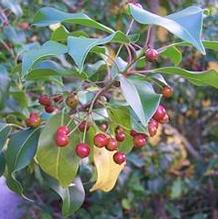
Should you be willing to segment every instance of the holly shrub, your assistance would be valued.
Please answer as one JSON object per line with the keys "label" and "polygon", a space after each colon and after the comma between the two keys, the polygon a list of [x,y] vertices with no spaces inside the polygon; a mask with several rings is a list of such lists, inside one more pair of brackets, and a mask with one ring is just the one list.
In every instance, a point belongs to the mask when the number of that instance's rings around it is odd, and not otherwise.
{"label": "holly shrub", "polygon": [[[180,51],[182,47],[193,47],[202,54],[206,56],[206,49],[218,51],[218,42],[202,40],[202,30],[203,20],[210,11],[197,6],[192,6],[164,17],[157,15],[146,10],[138,3],[130,0],[125,12],[130,21],[126,32],[109,27],[91,18],[82,12],[74,13],[69,13],[50,7],[41,8],[36,14],[32,24],[40,29],[36,30],[43,32],[43,28],[50,27],[50,40],[41,45],[36,42],[18,49],[18,55],[15,60],[14,67],[9,77],[1,65],[0,96],[0,103],[5,117],[0,124],[0,174],[5,176],[8,187],[29,201],[35,201],[28,195],[27,188],[32,177],[36,177],[43,188],[51,188],[63,200],[62,213],[64,217],[72,215],[81,207],[85,199],[85,189],[94,192],[98,190],[108,192],[113,189],[120,174],[124,168],[128,159],[133,160],[132,150],[138,151],[142,150],[152,153],[152,145],[162,126],[170,121],[170,116],[166,107],[160,102],[173,96],[174,92],[162,75],[180,75],[196,86],[210,86],[218,89],[218,74],[215,70],[199,71],[192,71],[177,67],[182,61],[183,55]],[[160,26],[170,32],[179,41],[154,49],[151,42],[151,33],[155,25]],[[159,175],[164,172],[164,163],[169,155],[161,160]],[[150,180],[150,186],[155,194],[162,191],[155,189],[155,180]],[[165,149],[166,154],[171,152],[167,150],[167,146],[163,144],[156,148],[157,152]],[[19,110],[10,106],[11,101],[19,101]],[[142,163],[160,162],[154,159],[150,160],[142,159]],[[138,180],[130,183],[138,186],[136,191],[141,192]],[[147,35],[141,34],[140,28],[147,27]],[[128,208],[128,200],[123,199],[122,205]],[[5,95],[9,88],[11,83],[14,87],[9,94]],[[2,19],[2,25],[7,28],[7,19]],[[181,183],[181,179],[174,182],[176,189]],[[168,67],[159,64],[170,60]],[[30,29],[28,24],[23,23],[23,28]],[[141,167],[140,160],[134,164]],[[138,32],[133,28],[136,23],[138,28]],[[172,168],[171,172],[176,175],[176,170]],[[9,46],[8,51],[14,55]],[[146,169],[152,173],[151,169]]]}

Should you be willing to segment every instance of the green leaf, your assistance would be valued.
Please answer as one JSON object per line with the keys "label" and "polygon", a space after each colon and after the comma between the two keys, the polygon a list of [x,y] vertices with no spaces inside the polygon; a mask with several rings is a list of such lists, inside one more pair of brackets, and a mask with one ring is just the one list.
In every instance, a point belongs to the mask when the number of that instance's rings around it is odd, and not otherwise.
{"label": "green leaf", "polygon": [[4,107],[5,101],[8,95],[8,91],[10,83],[10,79],[8,73],[6,69],[3,65],[0,65],[0,108]]}
{"label": "green leaf", "polygon": [[132,78],[128,79],[134,84],[137,90],[140,97],[144,112],[145,119],[145,123],[141,123],[146,126],[149,121],[152,117],[160,103],[160,102],[162,95],[155,93],[155,92],[151,84],[145,81],[140,80]]}
{"label": "green leaf", "polygon": [[170,47],[169,49],[165,50],[163,50],[160,54],[161,56],[165,58],[169,58],[172,62],[175,65],[179,65],[182,60],[182,53],[175,47]]}
{"label": "green leaf", "polygon": [[4,173],[6,164],[5,157],[3,152],[0,152],[0,178]]}
{"label": "green leaf", "polygon": [[105,31],[109,33],[113,33],[114,31],[110,28],[92,19],[83,13],[68,13],[58,10],[54,8],[48,7],[44,7],[38,11],[34,18],[34,25],[36,25],[42,27],[47,26],[58,23],[59,23],[80,24],[85,26],[94,28],[99,29],[103,31]]}
{"label": "green leaf", "polygon": [[21,184],[16,178],[16,173],[21,170],[25,168],[31,161],[35,155],[37,148],[39,135],[40,133],[40,129],[38,128],[36,129],[29,129],[20,131],[12,135],[10,138],[7,149],[5,155],[7,167],[8,169],[7,184],[10,189],[16,192],[21,195],[23,195],[23,188]]}
{"label": "green leaf", "polygon": [[60,27],[59,27],[52,33],[51,40],[55,41],[59,41],[64,42],[66,41],[70,33],[69,32],[62,24]]}
{"label": "green leaf", "polygon": [[127,36],[123,33],[119,31],[116,32],[106,37],[101,39],[87,38],[74,37],[72,36],[68,37],[68,52],[69,54],[73,59],[80,70],[81,71],[82,71],[85,60],[88,54],[93,48],[97,46],[106,44],[110,42],[113,43],[129,43],[129,40]]}
{"label": "green leaf", "polygon": [[205,50],[201,40],[202,26],[203,22],[204,10],[201,8],[196,6],[192,6],[187,8],[183,10],[169,15],[165,17],[162,17],[147,11],[136,6],[132,4],[130,4],[130,10],[131,14],[136,21],[142,24],[154,25],[158,25],[163,27],[165,28],[172,33],[183,40],[190,43],[200,51],[201,51],[201,53],[205,54]]}
{"label": "green leaf", "polygon": [[11,127],[8,125],[4,123],[0,123],[0,154],[4,146],[5,145],[8,138],[8,136],[11,131]]}
{"label": "green leaf", "polygon": [[60,196],[63,202],[62,209],[62,214],[64,217],[68,217],[74,214],[82,205],[85,199],[85,193],[81,179],[78,177],[76,177],[74,181],[72,183],[68,188],[64,188],[59,185],[54,179],[53,181],[50,177],[47,181],[48,185]]}
{"label": "green leaf", "polygon": [[54,57],[59,56],[64,54],[67,53],[67,48],[65,45],[52,41],[48,41],[40,47],[41,48],[31,50],[25,53],[23,57],[22,64],[22,73],[25,75],[29,74],[28,73],[32,68],[35,63],[41,59],[56,56]]}
{"label": "green leaf", "polygon": [[203,45],[208,49],[215,50],[213,51],[218,51],[218,41],[203,41]]}
{"label": "green leaf", "polygon": [[217,88],[218,88],[218,72],[214,71],[216,70],[211,70],[199,72],[189,71],[181,68],[175,67],[162,67],[164,68],[155,69],[150,72],[154,72],[163,73],[167,74],[178,75],[182,76],[187,79],[194,84],[198,86],[211,86]]}
{"label": "green leaf", "polygon": [[140,96],[136,87],[130,80],[126,78],[122,75],[120,75],[119,78],[122,93],[125,99],[137,116],[143,125],[144,124],[146,123],[145,116],[144,112],[143,107]]}
{"label": "green leaf", "polygon": [[77,31],[71,32],[68,31],[65,26],[61,25],[61,26],[54,30],[51,37],[51,40],[56,41],[62,42],[66,42],[68,37],[71,36],[79,37],[83,36],[84,37],[88,37],[88,36],[85,32],[81,31]]}
{"label": "green leaf", "polygon": [[[171,50],[172,47],[180,47],[189,46],[192,44],[185,42],[177,42],[179,43],[174,43],[165,47],[159,49],[160,54],[161,53],[164,52],[168,50]],[[210,49],[216,51],[218,51],[218,41],[202,41],[203,44],[205,48]]]}
{"label": "green leaf", "polygon": [[[159,104],[161,99],[161,95],[155,93],[155,92],[153,88],[150,83],[134,78],[130,78],[128,79],[121,75],[118,77],[120,78],[121,88],[124,97],[132,109],[134,113],[132,115],[132,119],[136,122],[132,122],[138,127],[137,129],[141,129],[146,126],[149,121],[152,117],[156,110]],[[137,126],[138,119],[142,126],[143,127],[139,128],[140,123]]]}
{"label": "green leaf", "polygon": [[181,180],[182,179],[178,179],[175,181],[174,182],[171,189],[171,195],[170,195],[172,199],[176,199],[180,197],[182,194],[182,190],[183,190],[182,188],[183,184]]}
{"label": "green leaf", "polygon": [[[48,121],[46,125],[41,133],[39,140],[39,144],[37,153],[36,158],[41,168],[49,175],[53,177],[58,181],[61,186],[65,187],[69,186],[72,181],[75,177],[77,173],[79,165],[79,159],[75,153],[75,147],[80,141],[80,133],[77,131],[73,133],[70,137],[70,142],[68,146],[63,148],[57,147],[54,140],[54,135],[58,128],[62,124],[66,124],[69,122],[70,118],[62,113],[60,113],[51,117]],[[70,129],[71,131],[75,127],[75,123],[71,122]]]}
{"label": "green leaf", "polygon": [[120,126],[126,129],[126,137],[125,141],[120,143],[119,146],[119,150],[125,153],[129,153],[132,150],[133,146],[132,138],[129,133],[131,126],[130,114],[128,108],[129,107],[111,107],[107,109],[109,110],[108,111],[111,122],[110,123],[110,129],[114,132],[117,126]]}
{"label": "green leaf", "polygon": [[28,101],[29,103],[28,98],[28,97],[24,91],[12,91],[14,92],[10,92],[10,94],[15,100],[19,106],[23,109],[28,107]]}

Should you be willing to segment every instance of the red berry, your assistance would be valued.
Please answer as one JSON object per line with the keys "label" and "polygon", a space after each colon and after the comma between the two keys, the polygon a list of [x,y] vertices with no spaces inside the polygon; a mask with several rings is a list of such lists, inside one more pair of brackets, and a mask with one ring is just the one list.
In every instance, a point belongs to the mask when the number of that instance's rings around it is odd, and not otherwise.
{"label": "red berry", "polygon": [[164,118],[166,114],[166,109],[161,105],[159,105],[153,117],[157,122],[161,122]]}
{"label": "red berry", "polygon": [[40,126],[41,122],[41,120],[39,114],[37,113],[32,112],[29,117],[30,118],[26,119],[26,124],[28,127],[35,128]]}
{"label": "red berry", "polygon": [[160,122],[162,124],[170,122],[169,121],[169,117],[167,113],[166,113],[164,117]]}
{"label": "red berry", "polygon": [[152,62],[156,61],[159,55],[158,51],[154,49],[150,48],[146,50],[145,55],[146,59],[150,62]]}
{"label": "red berry", "polygon": [[52,102],[49,96],[45,95],[41,95],[39,98],[39,103],[44,106],[48,106],[51,105]]}
{"label": "red berry", "polygon": [[135,130],[131,130],[130,133],[131,136],[133,137],[137,135],[138,134]]}
{"label": "red berry", "polygon": [[124,132],[118,132],[115,137],[117,138],[115,139],[119,142],[123,142],[125,140],[126,136]]}
{"label": "red berry", "polygon": [[57,130],[57,134],[61,134],[68,135],[70,131],[68,127],[66,126],[60,126]]}
{"label": "red berry", "polygon": [[64,147],[68,145],[69,143],[69,138],[66,134],[60,133],[56,133],[55,138],[56,145],[60,147]]}
{"label": "red berry", "polygon": [[106,146],[107,145],[109,141],[106,135],[102,133],[98,133],[100,134],[96,134],[94,138],[94,143],[97,147],[101,148]]}
{"label": "red berry", "polygon": [[78,145],[77,143],[76,150],[75,148],[76,153],[80,158],[84,158],[89,156],[90,152],[90,148],[88,144],[80,143]]}
{"label": "red berry", "polygon": [[145,134],[137,134],[134,138],[133,140],[135,148],[136,147],[137,148],[141,148],[147,144],[147,138]]}
{"label": "red berry", "polygon": [[113,151],[117,149],[118,147],[118,143],[116,139],[114,138],[109,138],[108,143],[106,146],[106,149],[110,151]]}
{"label": "red berry", "polygon": [[162,90],[162,93],[163,97],[168,98],[172,96],[173,92],[173,90],[169,87],[168,86],[164,86]]}
{"label": "red berry", "polygon": [[47,113],[53,113],[56,109],[57,108],[52,105],[46,105],[48,106],[44,106],[46,107],[44,108]]}
{"label": "red berry", "polygon": [[117,152],[113,155],[113,159],[115,163],[120,165],[126,161],[126,157],[124,153],[122,152]]}
{"label": "red berry", "polygon": [[88,131],[90,127],[90,123],[86,121],[82,121],[79,125],[79,127],[78,127],[81,132],[84,132],[85,131],[85,127],[87,132]]}
{"label": "red berry", "polygon": [[106,132],[108,128],[108,124],[106,123],[102,123],[100,126],[101,131],[105,132],[105,130]]}
{"label": "red berry", "polygon": [[153,119],[151,119],[148,124],[148,130],[149,134],[151,137],[155,136],[157,132],[158,126],[159,125],[157,121]]}
{"label": "red berry", "polygon": [[150,126],[152,126],[156,128],[157,129],[159,125],[159,124],[155,119],[151,119],[148,124]]}

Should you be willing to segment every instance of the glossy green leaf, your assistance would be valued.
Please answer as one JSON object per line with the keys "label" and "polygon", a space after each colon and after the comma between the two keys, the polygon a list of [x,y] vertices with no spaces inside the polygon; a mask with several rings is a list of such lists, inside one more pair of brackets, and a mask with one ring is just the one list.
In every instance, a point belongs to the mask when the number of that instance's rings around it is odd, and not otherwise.
{"label": "glossy green leaf", "polygon": [[52,33],[51,40],[55,41],[59,41],[64,42],[66,41],[70,33],[69,32],[62,24],[60,27],[59,27]]}
{"label": "glossy green leaf", "polygon": [[7,167],[8,169],[7,184],[10,189],[16,192],[21,195],[23,195],[23,189],[22,185],[16,178],[16,173],[21,170],[25,168],[32,160],[35,155],[37,148],[40,131],[39,127],[36,129],[29,129],[20,131],[12,135],[10,138],[7,149],[5,155]]}
{"label": "glossy green leaf", "polygon": [[81,31],[77,31],[71,32],[68,31],[65,26],[61,25],[61,26],[54,30],[51,37],[51,40],[61,42],[67,42],[67,39],[69,36],[82,37],[80,36],[84,37],[88,37],[88,36],[85,32]]}
{"label": "glossy green leaf", "polygon": [[106,44],[110,42],[113,43],[129,43],[129,40],[127,36],[121,32],[119,31],[116,32],[106,37],[101,39],[88,38],[72,37],[74,36],[68,37],[68,52],[69,54],[73,59],[80,70],[81,71],[82,71],[85,60],[88,54],[93,48],[97,46]]}
{"label": "glossy green leaf", "polygon": [[54,8],[48,7],[44,7],[38,11],[34,18],[34,25],[36,25],[42,27],[47,26],[58,23],[63,23],[78,24],[98,29],[111,33],[115,32],[110,28],[92,19],[83,13],[68,13],[58,10]]}
{"label": "glossy green leaf", "polygon": [[41,59],[51,57],[56,57],[64,54],[67,53],[67,47],[64,45],[53,41],[49,41],[44,44],[38,49],[34,49],[29,51],[24,54],[22,62],[22,72],[25,76],[30,71],[35,63]]}
{"label": "glossy green leaf", "polygon": [[131,14],[136,21],[142,24],[154,25],[158,25],[161,26],[165,28],[172,33],[183,40],[190,43],[198,49],[201,53],[205,54],[205,50],[201,40],[202,26],[203,22],[204,10],[201,8],[196,6],[192,6],[187,8],[183,10],[169,15],[165,17],[162,17],[145,10],[138,7],[133,4],[130,4],[130,10]]}
{"label": "glossy green leaf", "polygon": [[14,91],[10,92],[10,94],[15,100],[19,106],[23,109],[28,107],[28,101],[29,103],[28,98],[28,97],[24,91]]}
{"label": "glossy green leaf", "polygon": [[136,87],[134,83],[133,83],[128,79],[126,78],[122,75],[120,75],[119,78],[122,93],[125,99],[137,116],[143,125],[144,124],[146,123],[144,111],[140,96]]}
{"label": "glossy green leaf", "polygon": [[0,65],[0,108],[3,108],[5,103],[5,101],[8,95],[8,91],[10,82],[10,79],[8,73],[6,69],[3,65]]}
{"label": "glossy green leaf", "polygon": [[[74,151],[76,146],[80,141],[80,133],[77,131],[73,133],[70,137],[70,142],[68,146],[63,148],[57,147],[54,140],[54,136],[58,128],[62,123],[66,125],[70,119],[67,115],[63,116],[61,113],[51,117],[42,131],[39,140],[39,144],[37,153],[36,158],[41,168],[49,175],[53,177],[58,181],[61,186],[65,187],[69,186],[75,177],[79,166],[79,159]],[[75,127],[75,123],[71,122],[70,129],[71,131]]]}
{"label": "glossy green leaf", "polygon": [[8,136],[11,131],[11,127],[7,124],[3,123],[0,123],[0,152],[1,152],[8,138]]}
{"label": "glossy green leaf", "polygon": [[165,74],[179,75],[187,79],[194,84],[198,86],[211,86],[217,88],[218,88],[218,72],[214,71],[216,70],[211,70],[199,72],[189,71],[181,68],[173,67],[162,67],[164,68],[155,69],[150,72],[166,73]]}
{"label": "glossy green leaf", "polygon": [[[134,78],[130,78],[128,79],[123,76],[119,76],[120,80],[122,93],[125,98],[127,102],[131,107],[134,112],[132,119],[134,119],[137,124],[137,119],[138,118],[141,123],[143,127],[147,126],[148,121],[151,119],[157,108],[160,102],[161,96],[161,95],[155,93],[155,92],[152,86],[148,82],[144,81]],[[135,119],[135,114],[137,117]]]}
{"label": "glossy green leaf", "polygon": [[175,65],[179,65],[182,60],[182,53],[175,47],[170,47],[170,48],[161,52],[160,54],[163,58],[167,58],[171,60],[171,62]]}
{"label": "glossy green leaf", "polygon": [[3,152],[0,152],[0,178],[4,173],[6,164],[5,157]]}
{"label": "glossy green leaf", "polygon": [[203,46],[204,44],[205,48],[213,50],[218,51],[218,41],[203,41]]}
{"label": "glossy green leaf", "polygon": [[152,117],[160,103],[160,102],[162,95],[155,93],[155,92],[151,84],[145,81],[140,80],[131,78],[129,80],[134,84],[137,90],[140,97],[144,112],[145,119],[145,123],[141,123],[145,126],[147,126],[147,124]]}
{"label": "glossy green leaf", "polygon": [[74,214],[82,205],[85,199],[85,193],[81,179],[78,177],[77,176],[71,184],[70,184],[68,188],[64,188],[59,185],[56,181],[51,179],[50,177],[47,181],[47,182],[50,188],[54,190],[61,198],[63,202],[62,207],[62,214],[64,217],[68,217]]}
{"label": "glossy green leaf", "polygon": [[[166,52],[169,50],[171,50],[172,47],[182,47],[189,46],[192,44],[185,42],[177,42],[179,43],[174,43],[165,47],[159,49],[157,50],[161,53]],[[202,41],[203,44],[205,48],[216,51],[218,51],[218,41]]]}

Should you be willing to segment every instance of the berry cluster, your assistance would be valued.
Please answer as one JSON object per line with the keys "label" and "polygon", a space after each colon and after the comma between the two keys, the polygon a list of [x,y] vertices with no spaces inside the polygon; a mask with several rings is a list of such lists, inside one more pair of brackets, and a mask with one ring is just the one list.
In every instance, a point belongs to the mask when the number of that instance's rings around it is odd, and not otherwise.
{"label": "berry cluster", "polygon": [[60,147],[64,147],[68,145],[69,143],[69,130],[67,126],[60,126],[57,130],[55,134],[55,141],[57,146]]}
{"label": "berry cluster", "polygon": [[117,127],[115,131],[116,133],[115,138],[113,137],[109,137],[105,134],[103,133],[99,133],[94,136],[94,143],[96,147],[101,148],[105,147],[108,151],[116,151],[116,152],[113,156],[113,158],[114,162],[120,165],[126,161],[126,157],[124,153],[119,151],[117,151],[119,146],[118,142],[121,142],[125,140],[125,136],[126,137],[123,129],[119,127]]}
{"label": "berry cluster", "polygon": [[164,106],[163,105],[159,105],[154,115],[153,114],[153,118],[149,121],[148,126],[148,131],[150,136],[152,137],[156,135],[159,124],[159,123],[164,124],[162,123],[167,123],[169,121],[169,117]]}
{"label": "berry cluster", "polygon": [[[69,145],[69,139],[70,131],[68,127],[66,126],[60,126],[57,130],[54,137],[56,145],[59,147],[65,147]],[[90,152],[90,148],[88,144],[82,143],[80,143],[76,145],[75,151],[77,155],[81,158],[84,158],[89,156]],[[80,131],[84,131],[86,129],[84,128],[85,126],[83,121],[81,124],[80,122],[79,129]]]}
{"label": "berry cluster", "polygon": [[39,98],[39,102],[43,107],[44,105],[45,112],[49,113],[53,113],[54,111],[58,110],[58,107],[54,105],[54,103],[58,103],[62,101],[63,99],[64,98],[60,95],[59,95],[52,97],[52,98],[46,95],[41,95]]}

